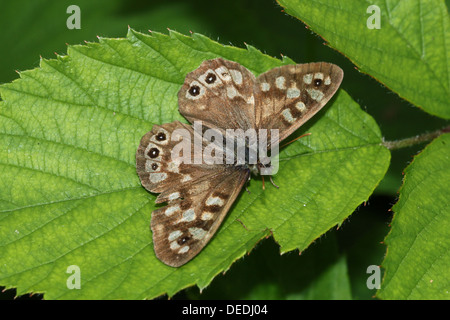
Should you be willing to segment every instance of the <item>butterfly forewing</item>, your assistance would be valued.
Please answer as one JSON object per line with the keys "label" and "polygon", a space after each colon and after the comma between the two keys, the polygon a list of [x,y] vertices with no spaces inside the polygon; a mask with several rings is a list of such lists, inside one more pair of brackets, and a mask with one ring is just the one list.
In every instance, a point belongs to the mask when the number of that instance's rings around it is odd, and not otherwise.
{"label": "butterfly forewing", "polygon": [[245,130],[255,127],[255,98],[253,92],[253,84],[255,81],[255,77],[248,69],[237,63],[219,58],[217,59],[204,61],[197,69],[187,75],[184,83],[178,94],[179,108],[180,113],[184,116],[192,123],[197,120],[201,120],[204,126],[220,130],[225,129],[241,129]]}
{"label": "butterfly forewing", "polygon": [[322,62],[317,63],[313,63],[293,65],[287,65],[272,69],[262,74],[256,79],[254,91],[259,96],[258,103],[256,107],[256,124],[257,128],[271,129],[279,129],[279,140],[282,141],[318,112],[329,100],[334,94],[342,81],[343,75],[342,69],[333,64]]}

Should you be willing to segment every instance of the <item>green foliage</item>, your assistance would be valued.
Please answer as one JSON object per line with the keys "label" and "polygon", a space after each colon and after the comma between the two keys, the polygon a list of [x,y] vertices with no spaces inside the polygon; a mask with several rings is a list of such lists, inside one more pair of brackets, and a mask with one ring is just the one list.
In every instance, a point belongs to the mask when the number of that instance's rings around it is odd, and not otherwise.
{"label": "green foliage", "polygon": [[448,183],[450,179],[450,134],[445,134],[434,141],[423,150],[406,169],[404,183],[401,189],[398,203],[392,208],[396,214],[392,223],[392,230],[386,239],[388,247],[387,255],[383,265],[386,269],[386,273],[382,288],[377,295],[382,299],[450,299],[450,243],[449,239],[450,221],[450,202],[449,198],[450,190]]}
{"label": "green foliage", "polygon": [[[294,19],[266,14],[274,9],[271,3],[249,0],[226,4],[228,11],[210,7],[216,5],[202,0],[165,2],[157,1],[142,11],[138,2],[107,1],[93,4],[88,1],[62,1],[42,11],[45,0],[36,0],[32,5],[15,2],[2,6],[1,30],[9,30],[1,39],[5,49],[0,52],[0,81],[10,81],[13,69],[28,69],[36,63],[38,55],[65,51],[64,42],[77,43],[101,33],[116,36],[129,25],[139,29],[165,30],[166,25],[180,31],[203,30],[207,37],[195,32],[189,37],[177,32],[144,34],[130,28],[126,38],[99,38],[99,43],[68,46],[67,55],[58,55],[56,60],[41,59],[39,69],[20,72],[20,79],[0,86],[0,249],[0,285],[17,289],[17,294],[43,291],[45,299],[132,299],[153,298],[165,293],[171,296],[195,284],[203,293],[194,288],[182,292],[191,298],[288,299],[336,299],[369,298],[375,293],[365,287],[367,265],[381,264],[386,224],[379,218],[387,208],[374,207],[374,197],[347,220],[358,205],[367,200],[382,179],[378,192],[393,195],[400,183],[399,174],[418,147],[399,156],[398,151],[391,154],[383,145],[383,136],[398,138],[438,128],[446,123],[413,108],[353,69],[353,65],[325,46]],[[241,63],[257,75],[280,64],[314,61],[334,61],[346,70],[342,87],[327,106],[292,137],[313,133],[282,149],[280,170],[274,178],[279,191],[268,184],[263,192],[261,179],[252,180],[233,206],[218,233],[197,258],[181,268],[169,268],[154,257],[149,224],[155,196],[143,190],[135,171],[135,152],[141,136],[155,124],[185,119],[178,113],[176,94],[186,75],[205,60],[220,56]],[[366,25],[368,3],[359,1],[310,1],[278,0],[288,13],[300,19],[359,68],[403,98],[431,114],[449,119],[449,51],[448,12],[442,1],[375,2],[381,9],[381,29],[369,30]],[[445,135],[432,143],[408,166],[388,239],[384,281],[376,297],[384,299],[448,299],[449,233],[448,199],[449,138]],[[82,30],[65,30],[65,8],[74,3],[82,6]],[[248,44],[245,50],[210,40],[219,34],[222,43],[248,41],[272,54],[289,53],[280,60],[267,56]],[[81,267],[81,290],[68,290],[66,284],[70,264]],[[251,3],[257,4],[258,10],[242,10]],[[230,14],[242,23],[230,25]],[[17,11],[26,18],[16,20]],[[368,110],[376,120],[360,109]],[[31,17],[35,26],[29,29]]]}
{"label": "green foliage", "polygon": [[[341,91],[330,107],[326,108],[314,125],[307,128],[312,135],[286,148],[282,153],[280,170],[275,179],[282,188],[264,192],[260,181],[254,181],[249,185],[250,194],[243,193],[215,238],[196,259],[184,267],[176,269],[164,265],[154,257],[148,225],[155,198],[141,187],[135,172],[134,154],[141,136],[155,124],[181,119],[177,109],[176,94],[187,72],[196,68],[203,60],[219,56],[239,62],[257,74],[291,60],[279,61],[262,54],[251,47],[246,50],[223,46],[197,34],[190,38],[174,32],[167,36],[156,33],[150,36],[130,30],[127,39],[101,39],[99,44],[69,47],[68,55],[55,60],[42,60],[40,69],[21,73],[21,80],[1,86],[2,102],[2,140],[5,177],[4,184],[14,186],[11,193],[2,197],[1,254],[5,262],[1,267],[2,281],[18,288],[18,292],[44,291],[47,298],[151,298],[167,292],[170,296],[193,283],[204,289],[216,274],[228,269],[233,262],[247,252],[261,239],[272,233],[284,252],[296,249],[303,250],[315,239],[335,225],[340,224],[362,202],[369,196],[386,171],[390,154],[381,144],[381,135],[374,121],[358,107],[345,92]],[[83,271],[83,286],[81,290],[67,290],[65,269],[70,265],[78,265]],[[293,172],[302,172],[300,180]]]}
{"label": "green foliage", "polygon": [[[278,0],[288,13],[302,20],[316,32],[326,39],[330,45],[348,57],[361,71],[369,74],[395,92],[415,105],[432,114],[448,119],[450,118],[450,109],[448,105],[450,98],[450,21],[444,1],[429,0],[425,1],[404,1],[398,2],[374,1],[370,3],[363,1],[339,1],[333,0],[319,1]],[[380,10],[380,29],[370,29],[366,27],[366,21],[373,12],[366,14],[369,5],[377,5]],[[423,94],[424,87],[427,93]]]}
{"label": "green foliage", "polygon": [[189,289],[188,294],[189,298],[220,299],[287,299],[291,300],[298,299],[351,299],[352,295],[346,257],[339,252],[337,244],[337,238],[333,229],[299,256],[295,251],[280,256],[277,244],[269,240],[265,241],[251,252],[249,256],[236,263],[224,277],[220,277],[201,293],[196,293],[194,289]]}

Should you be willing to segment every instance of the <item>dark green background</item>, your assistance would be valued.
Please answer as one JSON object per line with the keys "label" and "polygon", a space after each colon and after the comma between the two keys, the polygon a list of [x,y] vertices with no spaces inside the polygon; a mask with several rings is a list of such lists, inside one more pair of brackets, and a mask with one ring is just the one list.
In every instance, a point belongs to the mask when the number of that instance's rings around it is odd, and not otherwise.
{"label": "dark green background", "polygon": [[[277,3],[271,0],[222,0],[218,1],[202,0],[176,0],[170,1],[154,0],[66,1],[20,0],[1,3],[0,18],[0,83],[11,82],[19,77],[15,70],[21,71],[38,67],[40,58],[54,58],[56,54],[66,54],[66,44],[81,44],[85,41],[97,42],[96,36],[109,37],[126,37],[128,25],[140,32],[156,31],[167,33],[167,27],[188,35],[190,31],[203,34],[222,43],[245,48],[244,42],[257,48],[269,55],[279,57],[286,55],[297,62],[329,61],[343,67],[345,76],[341,86],[377,121],[386,140],[395,140],[439,129],[445,125],[445,121],[429,115],[406,102],[372,78],[357,71],[352,63],[338,52],[324,45],[325,40],[314,34],[301,22],[285,14]],[[391,215],[388,209],[395,203],[398,189],[401,185],[402,171],[412,158],[423,146],[392,151],[392,163],[388,173],[366,205],[361,207],[337,230],[330,231],[316,242],[300,256],[295,252],[279,257],[276,244],[271,240],[262,241],[249,256],[233,265],[225,276],[218,276],[201,295],[196,288],[191,288],[176,295],[175,298],[224,298],[228,299],[251,298],[280,298],[300,292],[330,264],[343,255],[347,261],[353,298],[358,299],[370,299],[375,293],[365,287],[367,265],[381,265],[386,247],[380,243],[388,232]],[[81,10],[81,30],[69,30],[66,26],[67,6],[77,4]],[[311,266],[309,257],[319,256],[331,246],[338,252],[335,256],[324,258],[321,267]],[[8,299],[14,297],[15,290],[6,290],[0,297]],[[258,293],[257,287],[275,288],[270,292]],[[41,299],[41,295],[32,296]]]}

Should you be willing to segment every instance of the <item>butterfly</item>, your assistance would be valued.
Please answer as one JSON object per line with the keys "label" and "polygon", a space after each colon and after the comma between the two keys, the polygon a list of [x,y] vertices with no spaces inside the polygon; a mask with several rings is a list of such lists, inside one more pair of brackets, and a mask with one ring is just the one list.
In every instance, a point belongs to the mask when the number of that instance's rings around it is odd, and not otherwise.
{"label": "butterfly", "polygon": [[[229,129],[245,131],[252,128],[257,131],[277,129],[279,142],[284,140],[319,111],[336,92],[343,79],[343,70],[334,64],[323,62],[281,66],[270,70],[255,77],[253,73],[238,63],[220,58],[204,61],[198,68],[188,74],[178,94],[179,111],[192,125],[182,123],[178,121],[155,126],[142,137],[136,153],[136,165],[138,175],[143,186],[152,193],[159,193],[155,202],[168,204],[153,211],[151,218],[151,226],[155,253],[158,259],[169,266],[178,267],[188,262],[202,250],[219,228],[228,211],[253,172],[261,172],[261,165],[249,164],[247,155],[243,163],[207,163],[195,160],[207,149],[211,141],[201,135],[206,131],[197,132],[194,127],[196,121],[200,121],[204,129],[213,129],[223,134]],[[192,160],[184,162],[174,159],[173,152],[182,139],[177,133],[183,131],[191,140],[183,155]],[[216,148],[215,156],[224,157]],[[250,150],[246,145],[246,156]],[[272,149],[269,142],[266,147]],[[195,139],[201,143],[194,144]]]}

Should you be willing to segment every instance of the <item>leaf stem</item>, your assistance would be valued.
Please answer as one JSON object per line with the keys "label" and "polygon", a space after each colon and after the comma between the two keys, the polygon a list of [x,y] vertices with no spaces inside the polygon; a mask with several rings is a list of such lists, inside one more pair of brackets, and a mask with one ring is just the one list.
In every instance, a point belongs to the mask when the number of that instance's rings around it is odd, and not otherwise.
{"label": "leaf stem", "polygon": [[390,150],[394,150],[409,147],[416,145],[433,140],[439,136],[444,133],[449,133],[450,131],[450,126],[448,126],[444,128],[430,133],[427,133],[408,138],[392,141],[383,141],[383,143],[382,144]]}

